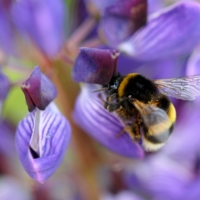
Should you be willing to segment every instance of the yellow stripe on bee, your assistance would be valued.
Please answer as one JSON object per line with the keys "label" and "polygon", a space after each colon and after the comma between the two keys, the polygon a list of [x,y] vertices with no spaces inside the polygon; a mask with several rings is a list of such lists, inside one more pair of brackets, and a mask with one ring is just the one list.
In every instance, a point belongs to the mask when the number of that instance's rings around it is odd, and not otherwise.
{"label": "yellow stripe on bee", "polygon": [[174,105],[171,103],[170,103],[168,111],[168,115],[170,120],[172,123],[173,124],[176,120],[176,111]]}
{"label": "yellow stripe on bee", "polygon": [[131,73],[129,74],[123,78],[123,79],[118,88],[118,96],[121,97],[124,95],[124,90],[127,85],[128,84],[130,79],[138,75],[138,73]]}

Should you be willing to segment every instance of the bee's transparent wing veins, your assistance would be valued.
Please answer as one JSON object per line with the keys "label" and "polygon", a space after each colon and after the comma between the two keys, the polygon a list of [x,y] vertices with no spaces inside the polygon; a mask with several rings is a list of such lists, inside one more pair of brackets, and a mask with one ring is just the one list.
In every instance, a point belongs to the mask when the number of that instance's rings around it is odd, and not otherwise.
{"label": "bee's transparent wing veins", "polygon": [[137,108],[141,115],[143,119],[144,124],[145,124],[148,129],[151,129],[152,134],[155,135],[162,132],[166,130],[168,131],[168,130],[171,125],[171,123],[167,114],[165,111],[155,106],[151,105],[144,104],[141,102],[135,100],[134,103],[135,107]]}
{"label": "bee's transparent wing veins", "polygon": [[170,96],[178,99],[187,100],[193,100],[197,97],[195,96],[200,96],[200,75],[196,75],[192,76],[178,78],[164,79],[157,80],[154,80],[154,82],[157,86],[160,92],[168,96]]}

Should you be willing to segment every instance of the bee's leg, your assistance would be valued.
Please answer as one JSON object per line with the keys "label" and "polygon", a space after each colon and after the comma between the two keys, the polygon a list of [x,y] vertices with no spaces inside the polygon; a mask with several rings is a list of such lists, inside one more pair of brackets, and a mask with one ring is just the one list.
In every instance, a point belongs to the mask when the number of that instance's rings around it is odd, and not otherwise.
{"label": "bee's leg", "polygon": [[134,134],[132,132],[132,126],[128,125],[124,126],[124,128],[120,131],[121,132],[117,134],[117,137],[119,137],[125,133],[129,133],[127,134],[132,138],[130,139],[134,140]]}
{"label": "bee's leg", "polygon": [[113,94],[107,97],[107,102],[110,102],[116,99],[117,97],[117,93],[113,93]]}
{"label": "bee's leg", "polygon": [[119,102],[112,103],[109,101],[113,101],[117,96],[117,95],[118,94],[114,93],[106,98],[108,99],[106,100],[104,100],[101,93],[99,93],[98,97],[99,95],[99,97],[102,101],[104,105],[104,108],[108,110],[110,112],[117,111],[115,110],[120,109],[121,106]]}
{"label": "bee's leg", "polygon": [[140,131],[140,125],[135,122],[132,127],[132,132],[134,139],[135,142],[139,142],[141,138]]}
{"label": "bee's leg", "polygon": [[110,112],[112,112],[122,108],[121,104],[119,103],[112,103],[106,102],[104,105],[105,108]]}
{"label": "bee's leg", "polygon": [[138,139],[135,137],[136,136],[134,131],[133,133],[133,127],[129,125],[127,125],[115,136],[118,138],[123,135],[123,134],[128,133],[128,134],[130,137],[132,141],[136,141],[136,142],[140,140],[136,140]]}
{"label": "bee's leg", "polygon": [[137,142],[139,142],[141,138],[140,129],[142,124],[142,120],[140,115],[139,113],[136,115],[136,119],[133,125],[132,126],[132,131],[134,134],[134,140]]}
{"label": "bee's leg", "polygon": [[140,130],[141,124],[142,126],[142,121],[140,116],[139,113],[136,117],[136,119],[134,123],[130,125],[125,125],[123,129],[120,131],[121,132],[117,134],[117,137],[120,137],[122,134],[127,133],[128,133],[128,134],[133,141],[138,142],[139,142],[141,138]]}

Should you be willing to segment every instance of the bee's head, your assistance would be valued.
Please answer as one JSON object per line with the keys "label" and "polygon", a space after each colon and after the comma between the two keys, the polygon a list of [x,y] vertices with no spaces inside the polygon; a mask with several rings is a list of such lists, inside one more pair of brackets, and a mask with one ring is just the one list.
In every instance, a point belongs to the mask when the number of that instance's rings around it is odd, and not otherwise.
{"label": "bee's head", "polygon": [[111,79],[109,84],[106,86],[104,87],[107,87],[108,92],[110,90],[117,90],[119,86],[119,85],[121,82],[123,78],[123,76],[119,74],[117,74],[117,75],[112,77],[112,79]]}
{"label": "bee's head", "polygon": [[104,85],[103,86],[101,89],[97,90],[96,90],[93,92],[106,91],[104,92],[108,95],[112,95],[110,94],[116,93],[117,90],[120,84],[124,77],[122,75],[118,74],[118,75],[112,77],[109,83],[110,84]]}

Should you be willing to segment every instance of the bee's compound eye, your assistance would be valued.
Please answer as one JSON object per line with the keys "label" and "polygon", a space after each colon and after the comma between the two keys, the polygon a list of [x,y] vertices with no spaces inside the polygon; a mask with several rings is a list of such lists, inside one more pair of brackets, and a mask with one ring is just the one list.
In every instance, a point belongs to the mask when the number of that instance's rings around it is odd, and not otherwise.
{"label": "bee's compound eye", "polygon": [[133,98],[132,95],[128,95],[128,98],[131,99]]}

